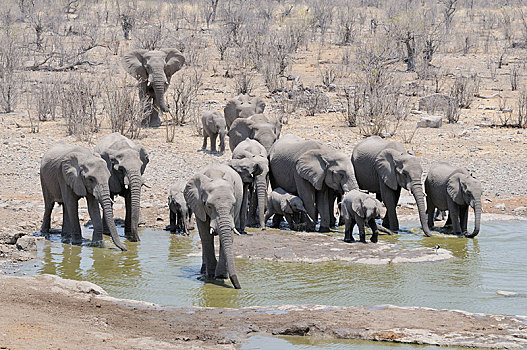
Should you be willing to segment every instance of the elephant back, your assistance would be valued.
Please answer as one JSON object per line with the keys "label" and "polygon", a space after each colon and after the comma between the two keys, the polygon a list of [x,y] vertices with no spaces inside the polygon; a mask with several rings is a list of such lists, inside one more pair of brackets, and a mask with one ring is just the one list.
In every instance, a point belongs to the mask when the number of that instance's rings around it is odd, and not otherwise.
{"label": "elephant back", "polygon": [[247,118],[255,114],[263,113],[265,107],[265,103],[261,97],[255,96],[253,97],[249,95],[245,94],[241,94],[229,100],[224,109],[224,114],[227,126],[230,130],[230,128],[235,119],[240,118]]}
{"label": "elephant back", "polygon": [[435,206],[442,210],[446,210],[447,196],[447,188],[448,182],[451,176],[457,173],[468,174],[466,170],[462,168],[457,168],[445,162],[437,162],[432,164],[426,177],[424,186],[425,188],[426,195],[431,198]]}

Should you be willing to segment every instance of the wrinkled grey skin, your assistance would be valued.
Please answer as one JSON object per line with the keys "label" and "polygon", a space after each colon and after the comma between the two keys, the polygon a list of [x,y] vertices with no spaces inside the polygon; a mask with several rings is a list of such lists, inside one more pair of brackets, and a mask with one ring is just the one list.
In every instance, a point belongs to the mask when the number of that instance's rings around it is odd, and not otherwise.
{"label": "wrinkled grey skin", "polygon": [[150,51],[142,49],[138,49],[127,52],[123,55],[123,65],[126,71],[139,81],[139,96],[141,100],[146,100],[145,111],[147,115],[142,124],[152,127],[158,127],[161,123],[159,116],[159,110],[162,112],[167,112],[168,108],[164,99],[164,95],[170,83],[171,76],[176,72],[181,69],[185,61],[184,56],[176,48],[162,48],[164,49]]}
{"label": "wrinkled grey skin", "polygon": [[111,174],[109,184],[110,194],[112,198],[116,195],[124,196],[126,213],[125,220],[125,235],[132,241],[139,241],[138,227],[140,214],[140,204],[141,190],[144,183],[142,176],[149,161],[149,157],[145,148],[138,144],[133,142],[118,132],[103,136],[96,146],[95,151],[104,159]]}
{"label": "wrinkled grey skin", "polygon": [[[229,166],[225,164],[212,164],[195,174],[187,183],[184,192],[185,200],[194,213],[202,245],[202,264],[201,273],[213,278],[227,278],[227,273],[235,289],[241,289],[237,276],[234,260],[233,243],[233,234],[237,232],[236,228],[239,224],[239,218],[243,195],[243,183],[239,175]],[[220,244],[219,261],[216,260],[214,248],[214,233],[219,236]]]}
{"label": "wrinkled grey skin", "polygon": [[313,221],[307,212],[300,197],[287,192],[281,188],[277,187],[269,195],[267,202],[267,211],[265,215],[265,222],[273,216],[279,216],[279,219],[273,219],[273,227],[278,228],[281,221],[284,215],[291,229],[295,230],[300,226],[294,219],[296,214],[304,213],[311,224]]}
{"label": "wrinkled grey skin", "polygon": [[[472,238],[478,235],[480,229],[481,211],[481,197],[482,191],[480,182],[472,177],[466,169],[462,168],[456,168],[445,162],[439,162],[432,165],[427,175],[425,182],[425,188],[427,204],[428,220],[428,224],[431,229],[434,225],[434,218],[435,208],[442,210],[448,210],[454,233],[459,235],[463,234],[467,237]],[[469,206],[473,208],[475,215],[475,226],[472,233],[467,232],[468,210]]]}
{"label": "wrinkled grey skin", "polygon": [[227,126],[230,130],[231,125],[235,119],[240,118],[247,118],[251,116],[251,115],[263,113],[266,105],[264,101],[260,97],[256,96],[252,96],[245,94],[241,94],[231,99],[226,105],[224,109],[224,114]]}
{"label": "wrinkled grey skin", "polygon": [[110,174],[103,159],[87,148],[68,144],[60,141],[44,154],[41,162],[40,177],[45,206],[45,210],[41,230],[43,234],[49,233],[51,221],[51,214],[55,203],[63,204],[63,217],[62,234],[63,238],[71,236],[73,243],[82,243],[82,237],[78,214],[78,200],[82,197],[86,197],[89,212],[94,229],[92,238],[92,242],[102,242],[103,225],[100,213],[99,204],[101,205],[114,244],[121,250],[126,250],[118,235],[114,220],[108,183]]}
{"label": "wrinkled grey skin", "polygon": [[278,121],[271,121],[262,114],[256,114],[246,118],[240,118],[234,121],[228,133],[229,137],[229,144],[231,151],[235,149],[238,144],[247,138],[256,140],[265,147],[266,152],[269,152],[275,141],[280,137],[281,127],[281,123]]}
{"label": "wrinkled grey skin", "polygon": [[[243,192],[243,199],[240,220],[240,232],[244,232],[246,225],[252,225],[259,223],[260,227],[265,231],[265,222],[264,218],[267,195],[269,164],[266,150],[261,144],[254,140],[246,139],[239,144],[234,150],[232,154],[232,158],[228,163],[241,177],[244,185]],[[258,210],[258,216],[256,215]]]}
{"label": "wrinkled grey skin", "polygon": [[328,232],[331,225],[335,224],[334,211],[335,197],[353,189],[357,189],[353,167],[348,157],[342,153],[312,140],[304,139],[295,135],[290,134],[284,136],[277,140],[271,149],[270,155],[271,184],[273,189],[280,187],[290,193],[298,195],[302,200],[309,216],[314,220],[314,224],[308,223],[306,230],[314,231],[314,227],[319,213],[321,218],[319,232]]}
{"label": "wrinkled grey skin", "polygon": [[353,151],[351,160],[355,169],[355,174],[359,188],[377,194],[377,199],[382,200],[387,210],[382,225],[393,231],[399,230],[399,225],[396,212],[396,208],[400,195],[401,188],[403,187],[411,192],[415,198],[418,209],[421,226],[426,236],[432,236],[426,221],[425,200],[421,181],[422,169],[418,159],[414,156],[409,155],[400,143],[393,141],[386,141],[377,136],[370,136],[356,145]]}
{"label": "wrinkled grey skin", "polygon": [[184,234],[189,236],[189,230],[193,228],[191,223],[192,211],[190,207],[188,206],[184,197],[184,189],[186,185],[186,182],[178,182],[171,186],[168,198],[168,204],[170,212],[170,224],[169,228],[171,232]]}
{"label": "wrinkled grey skin", "polygon": [[378,230],[375,219],[381,216],[382,206],[379,201],[364,193],[357,190],[353,190],[346,193],[343,198],[341,204],[341,210],[345,223],[345,235],[344,242],[354,242],[353,231],[355,224],[358,226],[360,241],[366,244],[365,231],[365,223],[371,228],[372,232],[371,242],[377,243],[378,239]]}
{"label": "wrinkled grey skin", "polygon": [[224,116],[220,112],[216,111],[209,111],[202,116],[203,136],[204,140],[203,141],[202,150],[206,150],[207,146],[207,138],[210,138],[211,144],[211,152],[216,152],[216,139],[219,134],[219,148],[221,153],[223,153],[225,149],[225,136],[227,132],[226,122]]}

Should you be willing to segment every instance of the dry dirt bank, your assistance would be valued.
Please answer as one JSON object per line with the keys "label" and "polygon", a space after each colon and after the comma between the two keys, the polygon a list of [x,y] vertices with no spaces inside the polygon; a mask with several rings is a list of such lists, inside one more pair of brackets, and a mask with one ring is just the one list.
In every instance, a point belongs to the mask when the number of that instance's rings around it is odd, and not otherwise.
{"label": "dry dirt bank", "polygon": [[7,349],[59,348],[64,349],[88,348],[105,349],[167,349],[190,348],[231,349],[252,334],[283,335],[300,335],[331,338],[373,340],[450,346],[493,347],[521,348],[527,346],[527,322],[525,318],[508,316],[475,314],[455,311],[420,308],[403,308],[391,306],[363,307],[287,306],[233,309],[196,307],[163,309],[155,305],[111,298],[99,287],[90,283],[65,280],[55,276],[46,275],[33,277],[0,277],[0,287],[2,291],[0,302],[0,346]]}

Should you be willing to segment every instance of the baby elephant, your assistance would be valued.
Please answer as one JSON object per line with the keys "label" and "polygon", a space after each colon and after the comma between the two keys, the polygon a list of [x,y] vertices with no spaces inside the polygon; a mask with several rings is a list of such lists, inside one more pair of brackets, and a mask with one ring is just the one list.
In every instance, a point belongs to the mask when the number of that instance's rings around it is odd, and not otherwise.
{"label": "baby elephant", "polygon": [[170,224],[169,228],[171,232],[178,232],[187,235],[189,234],[189,229],[192,229],[191,225],[191,221],[192,211],[188,206],[183,193],[186,183],[187,182],[178,182],[170,187],[170,193],[168,197],[168,202],[170,213]]}
{"label": "baby elephant", "polygon": [[357,190],[351,190],[345,194],[341,203],[341,209],[345,224],[345,235],[344,242],[353,242],[354,240],[352,233],[356,223],[358,225],[360,240],[361,242],[366,243],[365,232],[365,224],[368,224],[372,231],[371,243],[377,243],[378,239],[378,228],[375,219],[380,217],[382,207],[380,202],[376,199],[364,193]]}
{"label": "baby elephant", "polygon": [[203,141],[202,150],[206,150],[207,144],[207,137],[209,137],[211,142],[211,152],[216,152],[216,139],[218,135],[220,136],[219,147],[222,154],[225,149],[225,136],[227,132],[226,122],[224,116],[220,112],[216,111],[209,111],[202,116],[203,136],[204,140]]}
{"label": "baby elephant", "polygon": [[287,192],[281,188],[276,188],[269,194],[267,202],[267,210],[265,218],[265,223],[271,216],[276,215],[273,219],[273,227],[277,228],[279,225],[284,215],[291,229],[296,230],[301,227],[299,220],[295,219],[305,216],[309,222],[314,223],[309,215],[308,215],[301,198]]}

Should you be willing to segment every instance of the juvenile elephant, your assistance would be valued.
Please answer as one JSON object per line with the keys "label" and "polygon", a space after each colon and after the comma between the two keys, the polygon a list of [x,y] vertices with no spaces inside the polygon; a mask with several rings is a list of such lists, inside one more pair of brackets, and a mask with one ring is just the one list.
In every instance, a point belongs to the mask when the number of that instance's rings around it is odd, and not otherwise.
{"label": "juvenile elephant", "polygon": [[346,193],[343,198],[341,204],[341,210],[345,223],[345,235],[344,242],[354,242],[353,231],[355,224],[357,224],[361,243],[366,243],[365,234],[365,223],[371,228],[372,232],[371,242],[377,243],[378,239],[378,229],[375,220],[376,218],[380,217],[382,206],[379,201],[364,193],[357,190],[353,190]]}
{"label": "juvenile elephant", "polygon": [[[244,184],[243,193],[243,199],[240,220],[240,228],[242,232],[247,225],[252,225],[259,223],[261,228],[265,230],[265,222],[264,217],[267,194],[269,166],[266,149],[258,142],[250,139],[246,139],[239,144],[234,150],[232,154],[232,158],[228,163],[241,177]],[[256,213],[258,209],[258,218]]]}
{"label": "juvenile elephant", "polygon": [[246,118],[239,118],[233,122],[228,133],[229,137],[229,145],[232,152],[239,143],[248,138],[255,140],[262,144],[268,153],[275,141],[279,138],[281,130],[281,123],[278,121],[271,121],[262,114],[256,114]]}
{"label": "juvenile elephant", "polygon": [[191,225],[192,209],[188,206],[183,193],[186,183],[187,182],[178,182],[170,187],[170,192],[168,198],[168,204],[170,212],[170,232],[179,232],[188,235],[189,233],[189,229],[192,229]]}
{"label": "juvenile elephant", "polygon": [[247,94],[241,94],[231,99],[226,105],[224,109],[224,114],[227,126],[230,130],[231,125],[235,119],[240,118],[247,118],[251,116],[251,115],[263,113],[266,105],[264,101],[260,97],[256,96],[251,96]]}
{"label": "juvenile elephant", "polygon": [[335,198],[352,189],[357,189],[353,167],[349,158],[340,152],[311,140],[304,139],[295,135],[289,134],[277,140],[271,149],[270,154],[271,185],[273,189],[279,187],[290,193],[298,195],[302,200],[309,216],[314,220],[314,224],[309,224],[307,229],[313,231],[319,213],[321,218],[319,232],[328,232],[335,219],[333,215]]}
{"label": "juvenile elephant", "polygon": [[225,136],[227,132],[226,124],[224,116],[220,112],[214,111],[209,111],[202,116],[203,136],[203,141],[202,150],[206,150],[207,146],[207,138],[210,138],[211,146],[211,152],[216,152],[216,139],[219,134],[219,148],[221,153],[223,153],[225,149]]}
{"label": "juvenile elephant", "polygon": [[146,116],[142,124],[152,127],[156,127],[160,125],[159,110],[163,112],[167,112],[168,108],[165,102],[164,95],[170,83],[171,76],[176,72],[180,70],[185,62],[185,57],[176,48],[165,48],[158,50],[150,50],[138,49],[127,52],[123,55],[123,65],[126,71],[139,81],[139,96],[141,100],[146,102],[144,108]]}
{"label": "juvenile elephant", "polygon": [[109,181],[110,194],[112,198],[116,195],[124,196],[126,213],[125,218],[125,233],[131,241],[139,241],[138,227],[140,214],[140,204],[141,190],[144,183],[142,176],[149,161],[149,157],[145,148],[138,144],[133,142],[124,136],[116,132],[102,137],[96,146],[95,151],[105,160],[111,175]]}
{"label": "juvenile elephant", "polygon": [[[243,194],[243,184],[239,175],[230,166],[223,164],[214,164],[207,167],[196,174],[187,182],[184,192],[184,198],[194,213],[202,245],[202,264],[201,273],[209,277],[226,278],[228,274],[235,289],[241,289],[235,267],[233,247],[233,233],[238,233],[236,228],[239,223],[239,217]],[[210,229],[219,236],[220,244],[219,260],[217,263],[214,247],[214,236]]]}
{"label": "juvenile elephant", "polygon": [[[480,182],[471,176],[469,172],[463,168],[457,168],[445,162],[440,162],[432,165],[427,175],[425,182],[425,188],[427,204],[428,221],[428,225],[431,229],[434,224],[434,216],[435,208],[442,210],[448,210],[455,235],[464,233],[465,237],[473,238],[478,234],[480,229],[481,209],[481,197],[482,191]],[[475,215],[475,227],[472,233],[467,233],[468,210],[469,206],[473,208]]]}
{"label": "juvenile elephant", "polygon": [[110,178],[110,174],[103,159],[98,155],[86,148],[60,142],[45,153],[41,161],[40,177],[45,206],[45,210],[41,230],[43,234],[49,233],[51,221],[51,214],[55,203],[63,204],[63,215],[62,234],[64,238],[71,235],[73,243],[81,243],[82,237],[78,214],[78,200],[82,197],[86,197],[89,213],[94,227],[92,239],[93,242],[102,242],[103,227],[100,213],[99,204],[101,205],[107,225],[114,243],[120,250],[126,250],[118,235],[114,220],[108,183]]}
{"label": "juvenile elephant", "polygon": [[267,201],[267,211],[265,215],[265,222],[274,215],[276,218],[278,215],[278,219],[273,219],[273,227],[278,228],[283,216],[284,218],[284,215],[291,229],[296,230],[299,226],[300,222],[294,218],[296,217],[302,216],[302,214],[306,215],[309,222],[314,223],[307,212],[300,197],[287,192],[281,188],[275,188],[270,194]]}
{"label": "juvenile elephant", "polygon": [[417,205],[421,226],[426,236],[432,236],[426,221],[425,200],[421,181],[422,169],[418,159],[414,156],[408,154],[400,143],[393,141],[386,141],[377,136],[370,136],[356,145],[353,151],[351,159],[355,170],[355,174],[359,188],[376,194],[378,199],[383,202],[387,210],[382,225],[393,231],[399,230],[399,225],[396,212],[396,208],[402,187],[410,191],[414,197]]}

